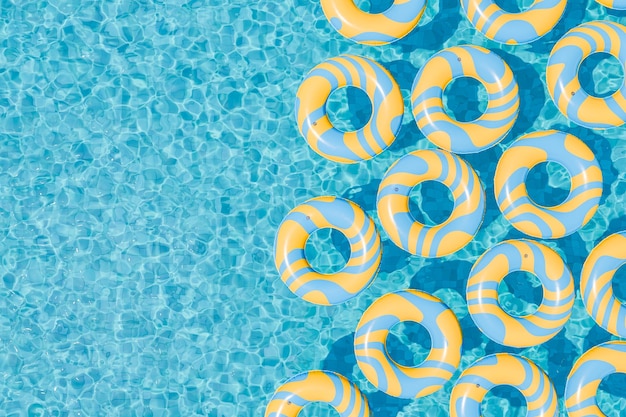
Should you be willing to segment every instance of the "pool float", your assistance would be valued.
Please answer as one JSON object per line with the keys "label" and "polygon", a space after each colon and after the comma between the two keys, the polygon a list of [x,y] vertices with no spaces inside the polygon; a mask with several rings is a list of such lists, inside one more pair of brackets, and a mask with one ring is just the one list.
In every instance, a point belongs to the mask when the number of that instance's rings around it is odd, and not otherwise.
{"label": "pool float", "polygon": [[569,118],[572,122],[585,127],[599,129],[621,126],[626,120],[626,84],[622,83],[621,88],[610,96],[602,98],[593,96],[587,93],[581,86],[578,75],[578,71],[581,64],[589,55],[602,52],[610,54],[619,60],[623,68],[626,64],[626,48],[622,48],[626,43],[626,27],[618,23],[607,21],[594,21],[581,24],[568,32],[556,43],[549,56],[546,74],[546,82],[550,96],[562,114]]}
{"label": "pool float", "polygon": [[[555,336],[565,324],[571,315],[575,297],[574,281],[571,272],[558,254],[547,246],[530,240],[509,240],[498,244],[487,250],[476,262],[472,268],[468,279],[466,295],[469,313],[479,329],[492,340],[503,345],[515,347],[527,347],[541,344]],[[543,300],[535,313],[523,316],[511,316],[504,311],[498,302],[498,286],[508,274],[516,271],[524,271],[536,275],[541,282],[543,290]]]}
{"label": "pool float", "polygon": [[615,296],[612,285],[614,275],[618,269],[626,263],[626,230],[611,235],[599,243],[590,253],[583,266],[580,285],[582,298],[587,311],[597,324],[612,334],[622,338],[626,338],[626,303],[622,302]]}
{"label": "pool float", "polygon": [[366,399],[356,385],[341,375],[333,372],[321,370],[315,370],[302,373],[290,379],[278,388],[266,408],[265,417],[296,417],[307,404],[314,402],[320,402],[329,404],[338,412],[340,417],[370,417],[370,410]]}
{"label": "pool float", "polygon": [[368,13],[359,8],[353,0],[321,0],[321,4],[324,14],[331,24],[341,35],[358,43],[370,45],[382,45],[397,41],[405,36],[415,28],[421,18],[426,6],[426,0],[395,0],[392,6],[381,13]]}
{"label": "pool float", "polygon": [[[356,328],[354,345],[357,364],[368,380],[378,389],[392,396],[403,398],[413,398],[426,396],[438,390],[453,376],[460,362],[462,338],[461,328],[455,314],[440,299],[425,292],[410,289],[387,294],[374,301],[364,313]],[[432,345],[429,355],[420,365],[414,367],[399,365],[389,355],[386,348],[386,340],[392,327],[403,321],[414,321],[425,327],[430,334]]]}
{"label": "pool float", "polygon": [[[441,257],[455,252],[465,246],[474,236],[481,225],[485,209],[485,198],[484,191],[477,175],[469,164],[456,155],[442,150],[418,150],[405,155],[394,163],[385,174],[380,185],[377,198],[377,209],[381,224],[393,243],[412,254],[428,257]],[[413,187],[420,183],[429,180],[440,182],[450,189],[454,200],[454,206],[449,218],[442,223],[434,226],[427,226],[415,220],[409,209],[409,196]]]}
{"label": "pool float", "polygon": [[596,395],[599,385],[604,378],[614,373],[626,373],[626,341],[612,341],[595,346],[584,353],[575,363],[567,379],[564,396],[566,409],[569,417],[602,417],[606,416],[597,405]]}
{"label": "pool float", "polygon": [[[372,158],[384,151],[395,139],[401,127],[404,110],[404,103],[399,87],[389,72],[379,64],[367,58],[351,55],[343,55],[325,61],[311,70],[298,89],[295,110],[299,131],[313,150],[322,156],[334,161],[344,163],[353,163]],[[372,104],[372,114],[370,120],[361,128],[355,131],[344,132],[334,127],[328,116],[326,105],[329,97],[335,90],[347,86],[359,87],[367,94]]]}
{"label": "pool float", "polygon": [[596,0],[598,3],[608,8],[616,10],[626,10],[626,0]]}
{"label": "pool float", "polygon": [[535,41],[553,29],[562,16],[566,6],[567,0],[535,0],[533,4],[518,13],[507,12],[498,6],[496,0],[461,0],[462,7],[473,26],[488,38],[500,43],[509,44],[523,44]]}
{"label": "pool float", "polygon": [[[379,268],[382,252],[380,237],[372,219],[358,206],[353,202],[340,198],[325,196],[311,199],[291,210],[279,226],[274,247],[275,263],[281,278],[292,292],[305,300],[316,304],[327,305],[339,304],[357,295],[371,283]],[[305,254],[306,242],[312,233],[323,228],[333,228],[344,234],[349,241],[351,252],[350,257],[343,269],[335,274],[325,274],[315,271],[307,260]]]}
{"label": "pool float", "polygon": [[545,372],[532,361],[519,355],[504,353],[499,353],[483,357],[464,370],[452,389],[450,401],[450,417],[481,417],[481,403],[489,390],[499,385],[509,385],[519,390],[526,400],[528,417],[556,417],[558,413],[558,398],[553,384]]}
{"label": "pool float", "polygon": [[[411,99],[413,115],[421,132],[435,145],[451,152],[463,154],[468,153],[475,153],[493,146],[506,136],[516,121],[519,109],[518,85],[509,66],[495,53],[479,46],[465,45],[445,49],[432,56],[419,71],[412,86]],[[461,122],[454,119],[445,111],[443,103],[443,93],[447,85],[453,80],[460,77],[471,77],[482,83],[488,94],[487,110],[477,119],[469,122]]]}
{"label": "pool float", "polygon": [[[516,229],[533,237],[554,239],[570,235],[586,224],[597,210],[602,193],[602,171],[593,153],[585,143],[573,135],[554,130],[529,133],[519,138],[502,154],[495,171],[494,186],[497,204],[504,216]],[[563,166],[569,173],[571,180],[571,187],[568,197],[558,205],[547,207],[535,203],[528,195],[525,182],[529,171],[536,165],[543,162],[555,162]]]}

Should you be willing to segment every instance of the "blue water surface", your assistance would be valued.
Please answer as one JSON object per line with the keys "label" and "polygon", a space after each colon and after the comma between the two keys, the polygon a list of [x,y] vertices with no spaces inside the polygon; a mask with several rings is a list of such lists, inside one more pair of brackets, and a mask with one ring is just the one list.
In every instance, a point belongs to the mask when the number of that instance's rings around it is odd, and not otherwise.
{"label": "blue water surface", "polygon": [[[589,347],[612,338],[587,315],[578,295],[571,320],[555,338],[541,346],[518,350],[499,346],[478,332],[467,312],[465,282],[472,264],[482,252],[503,239],[523,237],[499,214],[493,195],[493,175],[498,158],[516,137],[535,130],[554,128],[574,133],[591,147],[602,166],[605,186],[601,206],[589,224],[570,237],[546,242],[565,258],[578,284],[581,267],[589,251],[603,236],[626,228],[626,127],[595,132],[572,124],[556,110],[545,87],[545,67],[551,47],[569,29],[587,20],[604,19],[626,23],[626,14],[608,10],[593,1],[571,2],[557,27],[538,42],[522,46],[505,46],[488,40],[471,26],[455,0],[433,0],[416,30],[396,44],[377,47],[359,45],[343,38],[326,21],[318,0],[95,0],[0,1],[0,416],[262,416],[272,394],[285,379],[311,369],[330,369],[346,375],[364,391],[376,416],[447,416],[450,390],[457,375],[436,394],[412,401],[393,398],[377,391],[358,370],[352,349],[354,329],[363,311],[380,295],[403,288],[419,288],[441,297],[456,313],[465,332],[461,370],[483,355],[502,351],[523,353],[548,371],[561,397],[568,372],[576,358]],[[378,222],[374,200],[382,176],[395,160],[414,149],[432,148],[411,119],[407,101],[414,76],[428,58],[443,47],[470,43],[490,48],[510,63],[520,87],[521,113],[510,135],[494,148],[466,158],[478,172],[487,192],[488,208],[482,228],[471,243],[453,255],[435,261],[413,256],[395,247],[383,233],[383,265],[372,287],[341,306],[319,307],[296,298],[281,281],[273,264],[272,246],[277,227],[289,210],[311,197],[336,194],[356,201]],[[296,90],[308,71],[323,60],[344,53],[364,55],[382,63],[398,81],[408,106],[400,135],[387,151],[370,161],[347,166],[326,160],[314,153],[298,133],[293,112]],[[485,416],[523,415],[523,401],[493,396],[485,408]],[[617,413],[626,411],[624,378],[603,387],[602,399]],[[621,83],[604,65],[586,75],[602,93]],[[319,257],[321,263],[341,262],[342,252]],[[414,343],[404,354],[422,356],[421,345]],[[522,283],[516,294],[531,294],[536,288]],[[426,201],[418,207],[437,207]],[[557,178],[550,184],[563,189]]]}

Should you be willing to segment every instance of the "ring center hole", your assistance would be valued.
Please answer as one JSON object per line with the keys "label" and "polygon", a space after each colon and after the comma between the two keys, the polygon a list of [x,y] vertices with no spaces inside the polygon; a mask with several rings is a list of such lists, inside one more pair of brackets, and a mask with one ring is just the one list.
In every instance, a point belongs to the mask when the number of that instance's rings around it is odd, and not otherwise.
{"label": "ring center hole", "polygon": [[[626,264],[617,269],[613,277],[612,282],[612,286],[615,296],[622,304],[626,305]],[[625,388],[626,391],[626,385]]]}
{"label": "ring center hole", "polygon": [[448,187],[437,181],[428,180],[416,185],[411,191],[409,195],[409,210],[415,220],[424,225],[429,226],[434,226],[442,223],[448,219],[453,211],[454,205],[453,195]]}
{"label": "ring center hole", "polygon": [[335,229],[329,228],[322,228],[312,233],[308,239],[305,246],[305,255],[312,268],[319,273],[330,274],[338,272],[344,268],[351,254],[350,243],[344,234]]}
{"label": "ring center hole", "polygon": [[543,290],[540,279],[533,274],[523,271],[515,271],[507,275],[500,283],[498,289],[498,301],[503,310],[508,314],[512,316],[521,317],[533,314],[536,312],[543,299]]}
{"label": "ring center hole", "polygon": [[355,5],[362,10],[369,13],[373,14],[382,13],[388,10],[393,4],[395,0],[354,0]]}
{"label": "ring center hole", "polygon": [[610,54],[601,52],[591,54],[583,60],[580,66],[578,75],[581,86],[589,95],[602,98],[610,96],[620,89],[624,83],[624,69],[620,62],[617,58]]}
{"label": "ring center hole", "polygon": [[431,340],[430,335],[425,327],[416,322],[410,321],[405,321],[395,324],[391,329],[386,341],[386,346],[387,352],[394,362],[402,366],[413,367],[419,366],[429,355],[431,348]]}
{"label": "ring center hole", "polygon": [[561,164],[554,162],[544,162],[534,166],[529,172],[526,179],[526,184],[527,192],[532,201],[541,206],[550,207],[556,206],[564,202],[567,198],[570,192],[571,186],[571,178],[569,172]]}
{"label": "ring center hole", "polygon": [[301,410],[299,414],[298,412],[298,417],[340,417],[341,414],[333,407],[330,404],[322,402],[312,402],[304,406]]}
{"label": "ring center hole", "polygon": [[455,119],[460,122],[470,122],[479,118],[485,111],[487,107],[488,95],[486,90],[482,83],[471,77],[458,77],[451,81],[444,90],[443,95],[443,103],[445,111]]}
{"label": "ring center hole", "polygon": [[372,115],[372,104],[367,94],[362,89],[351,86],[336,89],[330,95],[327,102],[327,111],[329,119],[335,128],[343,132],[355,131],[364,127],[368,122]]}
{"label": "ring center hole", "polygon": [[525,398],[519,390],[509,385],[498,385],[487,392],[481,404],[481,416],[485,417],[508,416],[527,416],[527,403]]}
{"label": "ring center hole", "polygon": [[596,400],[601,411],[607,416],[618,416],[623,415],[623,404],[626,403],[626,373],[613,373],[602,379],[596,394]]}

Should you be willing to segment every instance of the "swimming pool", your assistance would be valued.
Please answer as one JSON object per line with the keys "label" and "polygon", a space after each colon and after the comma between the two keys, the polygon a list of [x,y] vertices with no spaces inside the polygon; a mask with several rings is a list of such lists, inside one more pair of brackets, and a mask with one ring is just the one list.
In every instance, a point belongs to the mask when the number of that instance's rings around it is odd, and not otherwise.
{"label": "swimming pool", "polygon": [[[375,390],[359,372],[352,348],[353,333],[362,313],[377,297],[396,289],[415,288],[437,294],[456,312],[465,333],[461,369],[486,353],[520,351],[548,371],[561,397],[571,364],[585,350],[612,337],[593,323],[578,296],[572,318],[556,338],[541,346],[524,349],[503,348],[481,335],[470,319],[464,299],[465,283],[472,263],[487,248],[504,239],[523,237],[501,216],[494,201],[492,178],[498,158],[515,137],[534,130],[556,128],[575,134],[590,146],[601,164],[605,185],[600,208],[589,224],[570,237],[545,242],[565,258],[578,284],[582,263],[594,244],[607,234],[626,229],[626,127],[596,132],[569,123],[558,111],[545,88],[545,65],[552,46],[566,31],[584,21],[603,19],[625,22],[625,13],[608,11],[590,0],[582,6],[570,4],[556,29],[537,42],[524,46],[503,46],[486,39],[471,26],[454,0],[432,1],[417,29],[396,44],[378,47],[360,46],[342,38],[326,21],[317,0],[201,1],[4,1],[0,8],[0,226],[0,407],[7,415],[94,416],[260,416],[278,384],[301,371],[323,368],[339,372],[356,382],[367,395],[375,416],[446,416],[452,381],[435,394],[415,401],[395,399]],[[428,57],[446,46],[474,43],[495,51],[510,64],[520,86],[521,112],[512,132],[498,147],[467,157],[487,189],[487,213],[476,238],[462,250],[438,261],[411,256],[395,247],[383,234],[383,263],[377,279],[362,295],[340,306],[318,307],[293,296],[277,276],[271,255],[277,225],[291,208],[316,195],[339,195],[353,200],[375,218],[375,197],[379,182],[392,162],[412,150],[432,147],[409,116],[408,96],[413,78]],[[371,161],[344,166],[324,159],[309,149],[297,131],[293,113],[295,93],[304,75],[317,63],[343,53],[361,54],[381,62],[398,80],[407,107],[400,136],[388,150]],[[623,377],[605,388],[605,402],[617,410],[626,410]],[[603,92],[616,83],[614,68],[605,65],[589,75]],[[327,239],[310,250],[320,266],[341,260],[340,252],[329,251]],[[519,396],[507,401],[494,396],[488,401],[510,411],[504,415],[523,415]],[[423,341],[403,351],[398,341],[392,348],[414,360],[424,353]],[[467,90],[457,91],[457,112],[468,112]],[[537,295],[537,289],[520,280],[518,294]],[[306,414],[333,415],[329,408],[312,407]],[[563,188],[563,179],[556,172],[550,184]],[[503,415],[492,405],[484,415]],[[423,200],[422,208],[433,210],[432,200]]]}

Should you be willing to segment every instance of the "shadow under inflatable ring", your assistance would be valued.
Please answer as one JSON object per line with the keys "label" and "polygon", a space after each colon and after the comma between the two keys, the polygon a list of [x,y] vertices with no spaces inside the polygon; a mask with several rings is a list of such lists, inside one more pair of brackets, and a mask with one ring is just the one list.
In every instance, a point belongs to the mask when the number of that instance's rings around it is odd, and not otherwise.
{"label": "shadow under inflatable ring", "polygon": [[343,36],[358,43],[370,45],[381,45],[394,42],[404,37],[416,27],[426,7],[426,0],[395,0],[393,5],[381,13],[369,13],[362,10],[356,5],[354,0],[321,0],[321,6],[326,17],[334,28]]}
{"label": "shadow under inflatable ring", "polygon": [[618,269],[626,263],[626,230],[611,235],[599,243],[590,253],[583,266],[580,285],[581,295],[586,309],[589,314],[599,326],[616,336],[626,339],[626,303],[620,301],[615,295],[612,285],[614,275]]}
{"label": "shadow under inflatable ring", "polygon": [[[456,252],[470,242],[478,230],[482,222],[485,210],[485,194],[477,174],[468,163],[456,155],[442,150],[418,150],[405,155],[394,163],[385,174],[380,185],[377,198],[377,209],[381,224],[394,244],[412,254],[427,257],[441,257]],[[413,187],[422,182],[430,180],[437,181],[449,188],[454,200],[454,206],[449,218],[442,223],[434,226],[427,226],[415,220],[409,209],[409,196]]]}
{"label": "shadow under inflatable ring", "polygon": [[[538,345],[547,341],[556,335],[566,323],[571,314],[575,297],[575,288],[572,274],[560,256],[547,246],[530,240],[509,240],[496,245],[481,255],[472,268],[468,280],[466,294],[469,312],[477,327],[490,339],[502,345],[516,347],[526,347]],[[498,286],[509,273],[522,271],[531,273],[538,277],[541,282],[543,290],[543,300],[535,313],[524,316],[511,316],[503,310],[498,301]]]}
{"label": "shadow under inflatable ring", "polygon": [[[426,396],[440,389],[454,374],[460,362],[461,355],[462,333],[458,320],[453,312],[439,298],[424,292],[410,289],[386,294],[374,301],[364,313],[356,328],[354,345],[357,364],[368,380],[378,389],[392,396],[402,398],[414,398]],[[419,365],[414,367],[399,365],[389,355],[386,348],[386,341],[391,328],[396,324],[405,321],[417,322],[426,328],[431,338],[431,350],[427,358]]]}
{"label": "shadow under inflatable ring", "polygon": [[[320,155],[334,161],[344,163],[353,163],[373,158],[392,144],[401,127],[404,110],[404,103],[400,89],[390,73],[379,64],[367,58],[351,55],[343,55],[329,59],[313,68],[303,81],[297,92],[295,111],[299,130],[313,150]],[[347,86],[358,87],[367,94],[372,104],[372,114],[370,119],[360,130],[344,132],[334,127],[329,119],[326,106],[330,95],[338,89]]]}
{"label": "shadow under inflatable ring", "polygon": [[[515,141],[502,155],[496,168],[494,179],[494,189],[498,206],[506,219],[518,230],[533,237],[546,239],[555,239],[570,235],[586,224],[597,210],[603,189],[601,168],[593,153],[585,143],[573,135],[554,130],[548,130],[526,134]],[[557,205],[548,207],[537,204],[529,197],[525,182],[528,174],[533,167],[541,162],[555,162],[563,166],[569,173],[571,180],[571,186],[569,194],[563,202]]]}
{"label": "shadow under inflatable ring", "polygon": [[562,114],[575,123],[584,127],[596,129],[603,129],[620,126],[626,122],[626,82],[611,96],[601,98],[590,95],[581,86],[578,74],[579,66],[590,54],[603,52],[610,54],[619,60],[626,72],[626,27],[618,23],[607,21],[592,21],[580,25],[570,30],[556,43],[549,56],[546,73],[546,82],[550,96]]}
{"label": "shadow under inflatable ring", "polygon": [[290,379],[278,388],[266,408],[265,417],[296,417],[307,404],[314,402],[320,402],[329,404],[338,412],[340,417],[369,417],[371,413],[366,399],[356,385],[343,376],[333,372],[321,370],[315,370],[302,373]]}
{"label": "shadow under inflatable ring", "polygon": [[532,42],[543,36],[553,29],[561,18],[568,0],[535,0],[532,5],[517,13],[506,12],[498,6],[496,0],[461,0],[461,4],[466,15],[474,27],[488,38],[500,43],[509,44],[524,44]]}
{"label": "shadow under inflatable ring", "polygon": [[[291,210],[279,226],[274,247],[274,255],[275,265],[283,281],[294,294],[307,301],[321,305],[332,305],[342,303],[356,296],[368,286],[377,274],[382,254],[382,249],[379,234],[372,219],[356,204],[346,199],[325,196],[311,199]],[[331,228],[340,231],[349,241],[351,253],[348,261],[343,269],[333,274],[323,274],[314,270],[306,258],[305,249],[307,241],[312,233],[323,228]]]}
{"label": "shadow under inflatable ring", "polygon": [[[421,132],[435,145],[450,152],[462,154],[479,152],[495,145],[505,137],[513,126],[517,118],[519,110],[519,100],[518,85],[510,68],[503,59],[493,52],[478,46],[466,45],[447,48],[432,56],[419,71],[412,86],[411,99],[413,116]],[[443,103],[443,94],[448,84],[458,77],[471,77],[480,82],[486,89],[488,96],[487,110],[477,119],[469,122],[461,122],[454,119],[445,111]]]}
{"label": "shadow under inflatable ring", "polygon": [[481,404],[488,391],[499,385],[509,385],[519,390],[526,399],[527,407],[527,416],[544,417],[558,417],[558,400],[556,391],[552,382],[545,372],[532,361],[522,356],[505,353],[499,353],[483,357],[464,370],[452,389],[450,401],[450,417],[482,417]]}
{"label": "shadow under inflatable ring", "polygon": [[612,341],[600,344],[586,351],[575,363],[567,379],[564,395],[565,405],[569,417],[606,417],[597,404],[596,395],[600,384],[604,378],[614,373],[626,373],[626,341]]}

